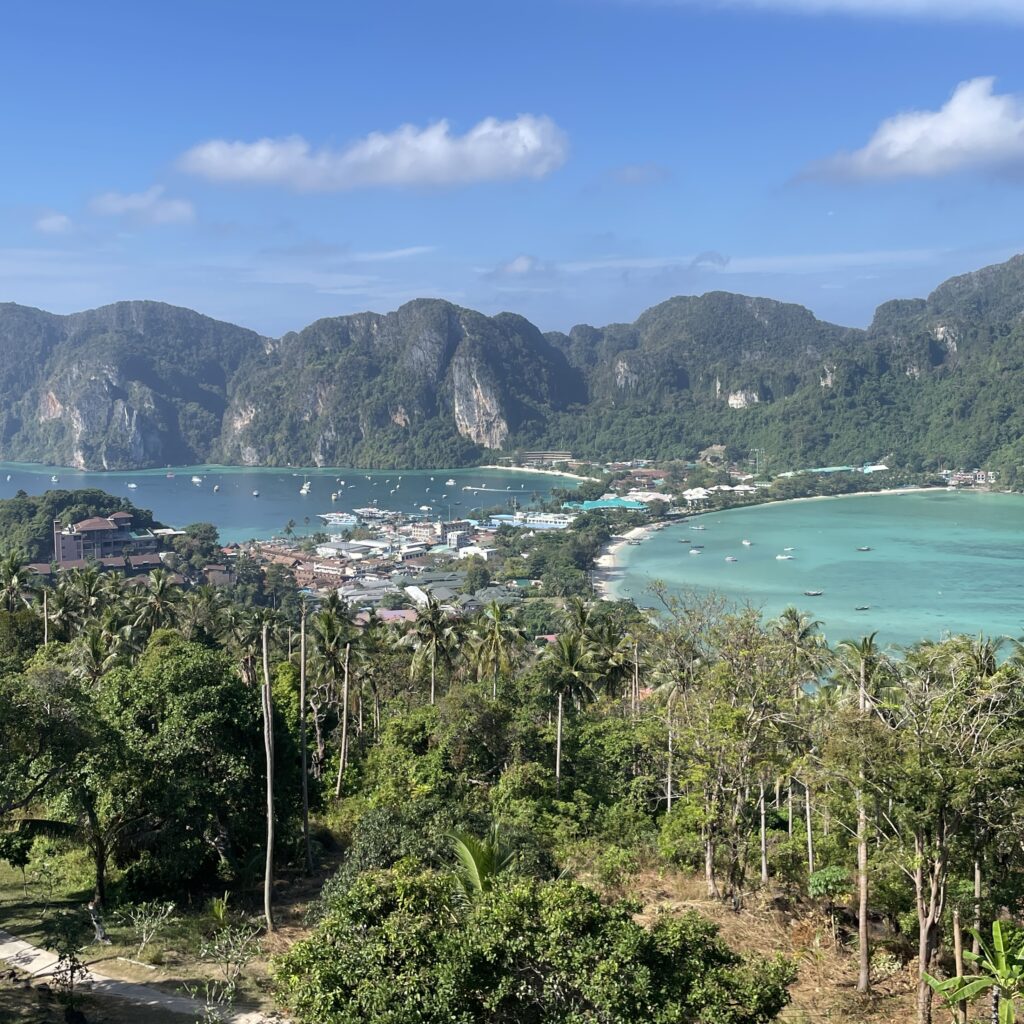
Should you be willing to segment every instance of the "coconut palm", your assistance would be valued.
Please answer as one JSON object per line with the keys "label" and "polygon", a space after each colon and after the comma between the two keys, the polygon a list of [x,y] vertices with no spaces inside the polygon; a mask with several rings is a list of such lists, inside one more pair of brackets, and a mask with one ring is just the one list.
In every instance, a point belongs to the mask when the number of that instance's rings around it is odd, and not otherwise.
{"label": "coconut palm", "polygon": [[182,591],[174,584],[171,574],[163,569],[154,569],[149,575],[143,595],[143,601],[135,623],[149,636],[159,629],[172,627],[177,624]]}
{"label": "coconut palm", "polygon": [[8,553],[0,558],[0,605],[12,612],[29,605],[29,593],[32,588],[33,579],[27,572],[21,557],[15,553]]}
{"label": "coconut palm", "polygon": [[614,622],[606,620],[591,627],[588,638],[595,671],[602,687],[609,696],[616,697],[620,695],[626,681],[631,675],[634,665],[634,638],[621,632]]}
{"label": "coconut palm", "polygon": [[592,652],[583,635],[575,630],[561,633],[554,643],[545,650],[541,660],[547,669],[549,685],[557,700],[556,751],[555,765],[556,789],[560,794],[561,780],[561,756],[564,709],[564,699],[568,698],[578,705],[582,702],[592,700],[594,696],[592,688],[594,677]]}
{"label": "coconut palm", "polygon": [[449,834],[458,863],[454,877],[456,892],[461,902],[468,904],[492,890],[496,877],[513,862],[514,854],[501,843],[497,825],[492,825],[487,836],[481,840],[465,832]]}
{"label": "coconut palm", "polygon": [[492,699],[496,699],[499,676],[509,673],[520,649],[525,642],[525,635],[512,618],[507,608],[496,601],[491,601],[473,624],[470,633],[470,658],[479,682],[488,677],[491,679]]}
{"label": "coconut palm", "polygon": [[178,628],[186,639],[191,640],[203,637],[213,639],[220,635],[224,628],[227,603],[222,591],[205,584],[184,593],[179,610]]}
{"label": "coconut palm", "polygon": [[424,666],[429,666],[430,682],[430,704],[434,705],[436,697],[436,676],[438,661],[451,665],[458,636],[458,632],[452,620],[432,595],[428,595],[427,603],[420,609],[413,627],[403,638],[403,642],[413,647],[415,652],[410,665],[410,677],[414,678],[423,671]]}
{"label": "coconut palm", "polygon": [[792,683],[795,695],[800,696],[805,684],[818,678],[828,664],[830,653],[824,639],[818,631],[822,623],[801,612],[793,606],[788,606],[770,626],[770,630],[778,642],[784,670]]}

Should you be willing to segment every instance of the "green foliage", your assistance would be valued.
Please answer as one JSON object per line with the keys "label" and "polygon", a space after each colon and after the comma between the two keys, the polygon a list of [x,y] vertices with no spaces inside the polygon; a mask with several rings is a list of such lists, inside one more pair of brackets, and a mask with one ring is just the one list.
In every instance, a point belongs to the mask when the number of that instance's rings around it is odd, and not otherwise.
{"label": "green foliage", "polygon": [[395,871],[362,875],[351,888],[331,901],[328,913],[309,938],[301,941],[275,963],[278,992],[297,1020],[327,1024],[350,1022],[526,1022],[669,1022],[709,1024],[751,1024],[773,1020],[788,1001],[786,987],[794,974],[786,962],[743,961],[716,938],[713,927],[693,915],[657,920],[649,931],[632,922],[629,905],[604,906],[592,891],[569,882],[543,883],[520,881],[484,892],[470,905],[459,927],[453,927],[453,893],[443,876]]}

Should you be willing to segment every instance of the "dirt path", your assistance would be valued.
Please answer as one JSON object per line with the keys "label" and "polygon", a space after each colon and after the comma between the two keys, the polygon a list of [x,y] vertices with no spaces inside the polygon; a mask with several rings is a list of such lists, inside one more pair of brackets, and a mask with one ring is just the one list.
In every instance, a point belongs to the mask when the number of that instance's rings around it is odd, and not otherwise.
{"label": "dirt path", "polygon": [[[172,995],[148,986],[118,980],[90,971],[82,986],[94,995],[119,999],[143,1008],[160,1008],[169,1012],[190,1015],[194,1020],[203,1018],[204,1002],[189,997]],[[32,945],[0,929],[0,958],[34,980],[51,976],[57,963],[57,956],[51,952]],[[264,1024],[278,1018],[267,1015],[260,1011],[233,1010],[223,1012],[223,1020],[229,1024]]]}

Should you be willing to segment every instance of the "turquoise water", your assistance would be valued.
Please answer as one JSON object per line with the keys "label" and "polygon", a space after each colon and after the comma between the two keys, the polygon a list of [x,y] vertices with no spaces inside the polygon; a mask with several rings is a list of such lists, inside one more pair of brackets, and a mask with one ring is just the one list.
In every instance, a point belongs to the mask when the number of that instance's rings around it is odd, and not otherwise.
{"label": "turquoise water", "polygon": [[[200,521],[215,523],[224,543],[279,535],[289,521],[294,519],[296,535],[324,529],[316,514],[331,511],[347,511],[377,503],[380,508],[425,515],[468,516],[482,508],[509,505],[514,498],[519,505],[530,505],[536,496],[546,497],[554,486],[572,486],[576,481],[555,475],[480,469],[408,471],[373,471],[331,468],[305,470],[199,466],[128,472],[86,472],[58,467],[0,462],[0,498],[12,497],[19,489],[36,495],[50,489],[98,488],[131,501],[138,507],[150,509],[159,521],[177,527]],[[299,492],[305,478],[311,482],[310,494],[303,496]],[[202,478],[201,485],[190,482],[193,474]],[[331,492],[339,494],[336,503],[331,501]],[[431,512],[419,509],[426,504]]]}
{"label": "turquoise water", "polygon": [[[1024,623],[1024,496],[939,491],[777,503],[704,515],[659,532],[639,546],[627,546],[620,551],[621,576],[613,583],[613,593],[650,607],[655,603],[647,589],[652,579],[662,579],[673,591],[717,592],[737,603],[758,607],[770,618],[792,604],[820,619],[830,643],[878,630],[880,643],[905,644],[954,632],[1021,635]],[[681,537],[705,546],[700,556],[691,556]],[[793,560],[775,560],[789,546]],[[822,590],[821,597],[805,597],[806,590]]]}

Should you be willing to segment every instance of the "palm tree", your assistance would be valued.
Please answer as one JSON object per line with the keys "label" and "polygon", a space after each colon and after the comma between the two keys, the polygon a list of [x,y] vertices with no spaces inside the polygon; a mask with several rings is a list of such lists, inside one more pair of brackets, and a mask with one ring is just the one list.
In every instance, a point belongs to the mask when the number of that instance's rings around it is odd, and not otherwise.
{"label": "palm tree", "polygon": [[[878,683],[887,671],[887,661],[875,642],[877,633],[873,632],[857,641],[843,640],[836,647],[836,667],[840,677],[840,689],[856,687],[858,713],[863,717],[868,715]],[[859,966],[857,991],[865,995],[870,989],[870,958],[868,916],[869,881],[868,872],[868,845],[866,800],[864,790],[864,767],[859,772],[859,783],[855,793],[855,802],[857,810],[858,918]]]}
{"label": "palm tree", "polygon": [[492,890],[496,877],[512,863],[515,855],[501,843],[496,823],[492,825],[488,834],[482,841],[464,831],[449,835],[458,863],[455,874],[456,890],[461,901],[468,904]]}
{"label": "palm tree", "polygon": [[822,623],[801,612],[793,606],[788,606],[771,625],[771,629],[780,645],[784,668],[793,683],[795,695],[799,696],[805,684],[819,677],[828,662],[829,651],[819,630]]}
{"label": "palm tree", "polygon": [[354,631],[345,606],[339,600],[325,602],[313,619],[315,644],[315,663],[318,674],[332,684],[333,703],[340,706],[340,718],[341,734],[339,746],[339,763],[336,784],[336,797],[340,797],[343,777],[347,756],[348,701],[349,689],[349,665]]}
{"label": "palm tree", "polygon": [[173,627],[178,622],[178,608],[181,598],[181,591],[175,586],[170,573],[163,569],[154,569],[149,575],[146,588],[143,592],[144,599],[136,621],[137,625],[150,637],[158,629]]}
{"label": "palm tree", "polygon": [[274,749],[272,692],[269,665],[269,637],[274,618],[272,613],[264,611],[260,614],[261,642],[263,677],[261,696],[265,753],[266,787],[266,850],[264,892],[264,911],[268,933],[274,930],[272,903],[274,852]]}
{"label": "palm tree", "polygon": [[606,620],[590,628],[589,642],[595,670],[601,682],[602,687],[609,696],[616,697],[620,695],[623,685],[634,669],[634,641],[631,636],[621,633],[617,626],[610,620]]}
{"label": "palm tree", "polygon": [[474,623],[471,633],[471,658],[476,670],[478,682],[489,675],[492,685],[492,700],[496,699],[499,676],[510,672],[518,651],[525,641],[525,636],[505,607],[496,601],[492,601]]}
{"label": "palm tree", "polygon": [[415,678],[425,664],[429,665],[430,679],[430,704],[434,705],[436,697],[436,673],[438,658],[450,665],[457,636],[457,632],[451,619],[432,595],[428,595],[427,602],[420,610],[412,629],[406,634],[404,641],[416,649],[410,667],[410,677]]}
{"label": "palm tree", "polygon": [[22,557],[15,553],[8,553],[0,558],[0,603],[10,612],[28,606],[29,600],[27,594],[31,589],[33,580],[27,575]]}
{"label": "palm tree", "polygon": [[591,685],[594,675],[591,649],[579,631],[568,631],[559,635],[555,643],[549,646],[542,657],[542,662],[547,666],[549,673],[549,684],[557,699],[556,754],[555,766],[556,792],[560,794],[561,780],[561,756],[564,708],[564,700],[567,696],[576,703],[592,700],[594,695]]}
{"label": "palm tree", "polygon": [[192,640],[205,636],[210,639],[216,638],[223,630],[227,603],[221,591],[214,587],[204,584],[184,594],[180,604],[178,626],[185,639]]}

